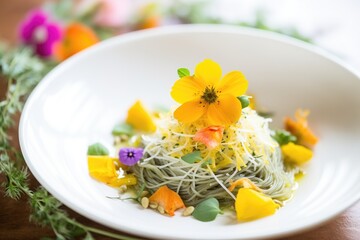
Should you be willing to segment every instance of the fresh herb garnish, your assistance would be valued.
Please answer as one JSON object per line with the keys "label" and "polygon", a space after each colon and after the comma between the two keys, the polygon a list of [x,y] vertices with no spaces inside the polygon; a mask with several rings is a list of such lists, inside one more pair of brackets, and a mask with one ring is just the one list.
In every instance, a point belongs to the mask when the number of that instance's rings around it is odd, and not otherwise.
{"label": "fresh herb garnish", "polygon": [[201,156],[201,152],[199,151],[195,151],[191,153],[189,153],[187,154],[182,157],[182,161],[183,160],[186,162],[191,164],[196,162],[197,161],[198,161],[202,160]]}
{"label": "fresh herb garnish", "polygon": [[87,155],[98,156],[104,156],[109,155],[109,151],[108,150],[105,146],[100,143],[96,143],[91,145],[88,147],[88,150]]}
{"label": "fresh herb garnish", "polygon": [[180,78],[188,76],[190,76],[190,71],[186,68],[179,68],[177,71],[178,75]]}
{"label": "fresh herb garnish", "polygon": [[201,202],[196,206],[192,216],[198,220],[205,222],[213,221],[220,212],[221,214],[221,211],[219,207],[219,203],[217,199],[213,197],[211,198],[209,198]]}
{"label": "fresh herb garnish", "polygon": [[244,108],[248,107],[250,103],[249,96],[245,95],[237,97],[241,103],[242,107],[243,108]]}
{"label": "fresh herb garnish", "polygon": [[295,142],[297,141],[297,137],[293,135],[289,132],[285,130],[277,130],[272,133],[272,138],[278,142],[280,146],[287,144],[290,142]]}
{"label": "fresh herb garnish", "polygon": [[112,135],[115,136],[120,136],[125,135],[132,136],[134,134],[134,130],[133,127],[129,124],[126,123],[116,124],[112,131]]}

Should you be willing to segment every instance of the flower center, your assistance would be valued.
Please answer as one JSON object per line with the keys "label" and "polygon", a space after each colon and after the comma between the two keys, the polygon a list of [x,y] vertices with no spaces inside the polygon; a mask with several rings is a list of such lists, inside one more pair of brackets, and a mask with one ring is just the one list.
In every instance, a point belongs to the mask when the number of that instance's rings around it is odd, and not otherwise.
{"label": "flower center", "polygon": [[202,96],[201,97],[203,100],[210,104],[215,102],[216,101],[218,97],[217,95],[214,87],[209,87],[207,86],[204,91]]}
{"label": "flower center", "polygon": [[33,39],[35,42],[36,43],[40,44],[45,42],[47,40],[48,36],[48,34],[46,28],[42,26],[40,26],[36,28],[33,34]]}
{"label": "flower center", "polygon": [[134,152],[128,152],[127,155],[127,157],[132,158],[134,157]]}

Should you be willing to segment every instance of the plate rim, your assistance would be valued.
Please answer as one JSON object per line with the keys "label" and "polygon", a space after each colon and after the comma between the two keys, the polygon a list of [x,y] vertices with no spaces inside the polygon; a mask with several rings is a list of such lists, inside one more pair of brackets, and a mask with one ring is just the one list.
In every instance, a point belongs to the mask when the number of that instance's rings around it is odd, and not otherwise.
{"label": "plate rim", "polygon": [[[317,55],[330,61],[342,68],[359,80],[360,80],[360,74],[354,67],[323,49],[317,46],[277,33],[245,27],[226,25],[197,24],[195,25],[180,25],[160,27],[155,29],[144,30],[128,33],[114,37],[99,43],[73,56],[59,64],[46,75],[39,83],[32,92],[26,102],[22,111],[19,123],[19,138],[20,148],[28,167],[34,176],[44,188],[65,205],[76,212],[94,221],[118,231],[137,236],[156,238],[172,238],[177,237],[165,233],[161,234],[152,232],[139,231],[139,229],[132,229],[124,225],[121,229],[106,219],[102,219],[80,208],[59,193],[37,172],[36,168],[32,163],[31,158],[27,152],[24,134],[26,133],[24,126],[29,113],[29,109],[36,98],[47,85],[56,80],[55,76],[60,73],[74,62],[78,61],[85,57],[110,46],[114,43],[121,44],[125,44],[134,40],[138,40],[149,37],[164,36],[164,35],[184,33],[228,33],[244,35],[268,39],[299,48]],[[340,207],[331,209],[327,214],[311,220],[300,226],[296,225],[291,226],[284,230],[263,234],[260,232],[255,236],[245,238],[247,239],[260,239],[266,237],[283,237],[314,228],[329,221],[359,201],[360,197],[360,193],[354,195]],[[196,239],[217,239],[206,237],[196,236]],[[234,236],[226,239],[238,239],[242,236]]]}

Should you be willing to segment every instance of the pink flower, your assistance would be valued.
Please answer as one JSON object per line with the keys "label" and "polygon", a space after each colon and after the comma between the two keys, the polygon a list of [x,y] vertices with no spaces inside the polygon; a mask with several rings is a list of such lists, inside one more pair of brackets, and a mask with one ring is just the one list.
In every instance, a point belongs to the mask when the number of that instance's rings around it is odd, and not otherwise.
{"label": "pink flower", "polygon": [[40,56],[45,57],[52,55],[53,51],[53,45],[61,39],[61,30],[60,25],[54,22],[50,21],[48,15],[44,12],[40,10],[35,10],[30,12],[24,21],[20,24],[19,31],[19,36],[21,41],[26,45],[31,46],[34,50],[34,52]]}
{"label": "pink flower", "polygon": [[100,7],[96,15],[94,20],[98,25],[108,27],[115,27],[123,25],[129,20],[132,8],[133,5],[132,5],[130,0],[98,0]]}

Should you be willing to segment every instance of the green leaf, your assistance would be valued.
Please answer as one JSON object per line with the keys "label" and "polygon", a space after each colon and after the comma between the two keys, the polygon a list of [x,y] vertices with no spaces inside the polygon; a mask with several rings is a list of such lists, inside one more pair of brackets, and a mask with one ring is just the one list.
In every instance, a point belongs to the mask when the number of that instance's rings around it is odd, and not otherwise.
{"label": "green leaf", "polygon": [[180,78],[187,76],[190,76],[190,71],[186,68],[179,68],[177,71],[178,74]]}
{"label": "green leaf", "polygon": [[130,136],[134,134],[134,128],[130,125],[126,123],[116,124],[112,131],[112,135],[117,136],[126,135]]}
{"label": "green leaf", "polygon": [[289,132],[285,130],[277,130],[272,133],[272,135],[273,139],[277,141],[279,144],[280,145],[284,145],[289,143],[290,142],[295,142],[297,141],[297,137],[293,135]]}
{"label": "green leaf", "polygon": [[213,197],[211,198],[209,198],[199,203],[196,207],[192,215],[192,216],[198,220],[205,222],[213,221],[216,217],[221,211],[219,207],[219,203],[217,199]]}
{"label": "green leaf", "polygon": [[199,151],[195,151],[191,153],[189,153],[187,154],[182,157],[182,161],[183,160],[186,162],[191,164],[197,162],[195,161],[200,161],[202,160],[201,156],[201,152]]}
{"label": "green leaf", "polygon": [[93,144],[88,147],[88,151],[87,153],[88,155],[99,156],[104,156],[109,155],[109,151],[108,150],[105,146],[100,143],[96,143],[94,144]]}
{"label": "green leaf", "polygon": [[244,108],[248,107],[250,103],[249,96],[244,95],[242,96],[237,97],[241,103],[242,107],[243,108]]}

